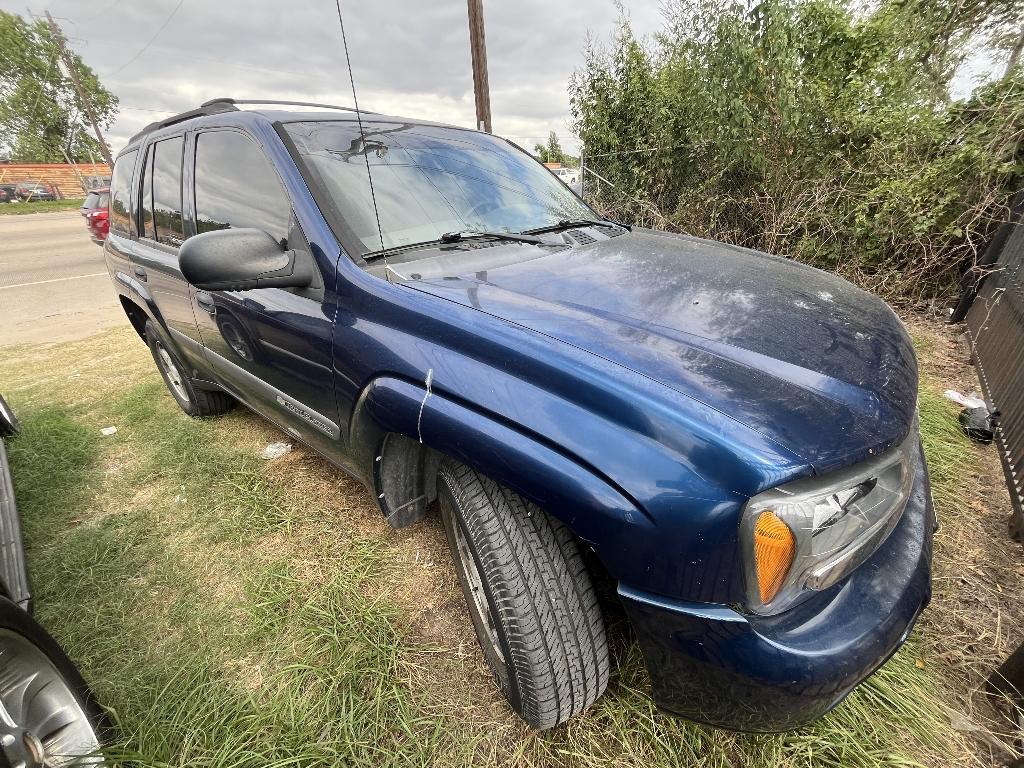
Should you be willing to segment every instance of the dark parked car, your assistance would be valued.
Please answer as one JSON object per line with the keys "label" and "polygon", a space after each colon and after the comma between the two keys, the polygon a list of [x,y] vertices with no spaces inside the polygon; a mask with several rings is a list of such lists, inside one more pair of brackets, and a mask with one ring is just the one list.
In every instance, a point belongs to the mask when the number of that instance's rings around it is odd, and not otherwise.
{"label": "dark parked car", "polygon": [[801,725],[828,711],[899,648],[929,598],[933,511],[916,418],[917,367],[904,326],[884,302],[831,274],[761,252],[604,221],[537,161],[504,140],[476,131],[401,118],[304,105],[309,111],[239,108],[233,100],[217,100],[144,129],[118,156],[113,175],[106,263],[128,318],[150,349],[171,394],[187,414],[217,416],[241,401],[366,484],[385,519],[397,527],[415,522],[437,503],[484,655],[511,705],[532,727],[550,727],[585,709],[601,695],[609,677],[608,643],[591,572],[604,571],[613,579],[646,659],[657,704],[689,718],[731,728],[778,731]]}
{"label": "dark parked car", "polygon": [[108,233],[109,217],[109,188],[103,187],[90,191],[81,206],[80,211],[85,219],[86,225],[93,242],[102,245]]}
{"label": "dark parked car", "polygon": [[0,710],[0,765],[34,768],[67,765],[99,765],[98,751],[108,726],[105,716],[78,671],[53,639],[31,616],[31,598],[12,480],[8,465],[5,442],[18,432],[18,424],[6,401],[0,396]]}
{"label": "dark parked car", "polygon": [[0,184],[0,203],[10,203],[18,201],[17,190],[17,185],[13,184]]}
{"label": "dark parked car", "polygon": [[18,196],[21,201],[50,201],[58,199],[54,189],[51,185],[32,182],[22,182],[17,185],[16,191]]}

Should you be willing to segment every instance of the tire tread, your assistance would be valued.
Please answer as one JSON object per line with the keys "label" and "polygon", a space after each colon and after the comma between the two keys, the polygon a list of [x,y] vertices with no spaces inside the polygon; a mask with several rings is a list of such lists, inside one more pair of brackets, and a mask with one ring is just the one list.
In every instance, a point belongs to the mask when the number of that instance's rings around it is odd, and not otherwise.
{"label": "tire tread", "polygon": [[441,463],[440,477],[451,493],[480,561],[481,575],[490,587],[492,603],[504,632],[512,658],[507,661],[510,683],[518,687],[519,714],[535,728],[550,728],[587,709],[606,689],[609,672],[608,643],[597,597],[573,534],[566,526],[507,488],[461,464],[450,460]]}

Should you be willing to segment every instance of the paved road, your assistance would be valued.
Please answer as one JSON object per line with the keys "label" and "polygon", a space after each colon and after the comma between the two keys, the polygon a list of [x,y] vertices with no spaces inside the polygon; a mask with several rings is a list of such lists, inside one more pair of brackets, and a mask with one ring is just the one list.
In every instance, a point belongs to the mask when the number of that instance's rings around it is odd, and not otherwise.
{"label": "paved road", "polygon": [[125,319],[107,275],[101,249],[89,239],[82,217],[77,211],[20,215],[0,215],[0,345],[62,341],[82,338],[109,327],[125,323]]}

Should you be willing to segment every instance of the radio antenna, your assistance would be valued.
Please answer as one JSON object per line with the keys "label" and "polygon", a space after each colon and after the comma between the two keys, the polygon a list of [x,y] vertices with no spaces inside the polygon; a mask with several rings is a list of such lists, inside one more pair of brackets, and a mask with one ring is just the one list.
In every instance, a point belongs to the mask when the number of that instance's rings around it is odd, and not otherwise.
{"label": "radio antenna", "polygon": [[[392,270],[387,262],[387,257],[375,194],[369,160],[369,150],[358,101],[341,6],[341,0],[336,0],[336,8],[343,41],[344,50],[358,126],[363,155],[366,167],[371,197],[380,244],[384,260],[385,272],[389,281]],[[400,278],[404,277],[395,272]]]}

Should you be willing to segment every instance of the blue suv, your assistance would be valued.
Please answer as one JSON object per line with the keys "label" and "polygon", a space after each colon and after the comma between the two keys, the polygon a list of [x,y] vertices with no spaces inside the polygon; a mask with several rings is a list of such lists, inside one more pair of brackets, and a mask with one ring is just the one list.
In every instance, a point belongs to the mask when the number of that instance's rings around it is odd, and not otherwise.
{"label": "blue suv", "polygon": [[192,417],[215,416],[242,402],[367,485],[386,521],[400,528],[438,509],[485,658],[512,707],[534,728],[553,727],[590,706],[608,685],[609,657],[605,625],[592,581],[598,572],[611,576],[646,660],[656,703],[687,718],[733,729],[777,731],[805,724],[829,710],[898,649],[929,598],[933,511],[916,418],[917,368],[910,339],[887,304],[831,274],[763,253],[604,220],[531,156],[502,139],[472,130],[339,108],[220,99],[146,128],[118,155],[113,174],[105,259],[127,317],[149,347],[173,398]]}

